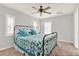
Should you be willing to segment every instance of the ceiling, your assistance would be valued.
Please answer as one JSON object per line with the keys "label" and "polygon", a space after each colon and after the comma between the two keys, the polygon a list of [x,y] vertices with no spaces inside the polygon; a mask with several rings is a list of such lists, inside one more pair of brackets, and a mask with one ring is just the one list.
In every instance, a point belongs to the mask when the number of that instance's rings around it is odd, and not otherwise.
{"label": "ceiling", "polygon": [[[45,18],[57,16],[68,14],[73,13],[74,9],[76,8],[77,4],[73,3],[3,3],[1,4],[0,5],[1,5],[14,9],[21,12],[35,17],[40,19]],[[38,11],[34,9],[31,7],[35,7],[39,9],[39,7],[41,4],[44,8],[50,6],[52,8],[46,11],[51,12],[53,13],[51,14],[46,14],[44,13],[41,17],[39,13],[33,14],[31,13]]]}

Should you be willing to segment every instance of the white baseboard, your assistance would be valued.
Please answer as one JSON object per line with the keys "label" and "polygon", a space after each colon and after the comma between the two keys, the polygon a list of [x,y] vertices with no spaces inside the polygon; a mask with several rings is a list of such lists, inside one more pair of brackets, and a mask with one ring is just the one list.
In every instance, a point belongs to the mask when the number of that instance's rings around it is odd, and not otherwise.
{"label": "white baseboard", "polygon": [[70,43],[74,43],[72,41],[62,40],[57,40],[60,41]]}
{"label": "white baseboard", "polygon": [[13,47],[12,45],[4,48],[0,48],[0,51],[3,50]]}

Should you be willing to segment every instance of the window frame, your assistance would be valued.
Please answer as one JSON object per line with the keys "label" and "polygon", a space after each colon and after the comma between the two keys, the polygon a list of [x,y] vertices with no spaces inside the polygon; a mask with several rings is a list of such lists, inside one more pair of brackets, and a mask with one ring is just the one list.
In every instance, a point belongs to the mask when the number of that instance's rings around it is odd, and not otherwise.
{"label": "window frame", "polygon": [[[50,22],[44,22],[44,34],[48,34],[52,33],[52,23]],[[47,27],[49,27],[46,23],[50,24],[50,29]],[[46,24],[47,25],[45,25],[45,24]],[[46,26],[46,29],[45,27]],[[50,30],[47,30],[48,29]],[[47,33],[47,31],[48,31],[48,32]]]}
{"label": "window frame", "polygon": [[[13,36],[15,23],[15,16],[8,14],[6,16],[6,36]],[[14,25],[12,26],[8,25],[8,19],[9,19],[12,18],[12,21],[9,22],[12,22],[13,24]],[[8,27],[9,26],[12,28],[13,27],[13,29],[10,29],[9,31]],[[10,24],[12,25],[11,23]]]}

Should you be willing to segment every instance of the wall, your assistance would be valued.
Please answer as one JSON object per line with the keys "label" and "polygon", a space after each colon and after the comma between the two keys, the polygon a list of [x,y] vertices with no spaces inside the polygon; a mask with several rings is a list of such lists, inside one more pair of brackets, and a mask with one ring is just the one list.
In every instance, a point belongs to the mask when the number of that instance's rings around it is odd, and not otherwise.
{"label": "wall", "polygon": [[54,17],[49,18],[45,19],[41,19],[41,30],[42,34],[44,31],[44,27],[43,26],[44,22],[48,22],[48,21],[52,22],[52,32],[57,32],[58,34],[58,40],[61,41],[69,42],[73,42],[74,38],[74,25],[73,20],[74,22],[73,18],[73,14],[68,14],[70,15],[65,15]]}
{"label": "wall", "polygon": [[6,30],[6,16],[5,18],[6,14],[9,14],[15,16],[15,25],[20,25],[18,24],[23,25],[32,25],[33,21],[36,21],[39,25],[39,20],[37,20],[37,19],[30,16],[17,11],[6,7],[0,5],[0,49],[3,49],[13,45],[13,37],[9,36],[11,37],[7,37],[5,34]]}

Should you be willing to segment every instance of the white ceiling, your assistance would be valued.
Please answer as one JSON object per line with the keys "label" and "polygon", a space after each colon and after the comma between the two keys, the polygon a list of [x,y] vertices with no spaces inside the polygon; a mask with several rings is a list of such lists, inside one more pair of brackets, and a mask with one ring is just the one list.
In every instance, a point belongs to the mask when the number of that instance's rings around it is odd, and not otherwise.
{"label": "white ceiling", "polygon": [[[47,3],[49,4],[45,3],[2,3],[1,5],[11,8],[24,13],[35,17],[37,18],[41,18],[39,19],[44,18],[45,18],[57,16],[71,13],[73,12],[77,5],[77,4],[72,3],[74,4],[70,3]],[[39,9],[40,4],[41,6],[42,4],[44,8],[50,6],[52,8],[46,11],[51,12],[53,13],[51,14],[46,14],[44,13],[41,17],[39,13],[33,14],[31,13],[38,11],[34,9],[31,7],[35,7]]]}

